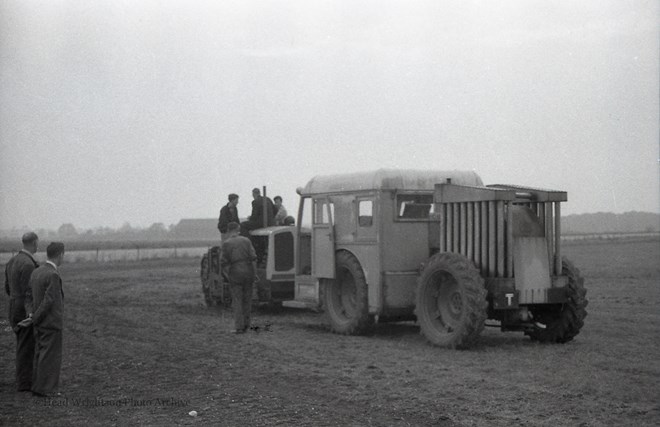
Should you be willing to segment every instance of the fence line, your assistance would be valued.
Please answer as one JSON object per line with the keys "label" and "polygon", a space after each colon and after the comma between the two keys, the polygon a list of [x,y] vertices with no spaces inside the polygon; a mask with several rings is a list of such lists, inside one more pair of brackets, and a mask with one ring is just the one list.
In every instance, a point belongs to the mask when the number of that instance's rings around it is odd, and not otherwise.
{"label": "fence line", "polygon": [[620,232],[612,232],[608,233],[566,233],[561,236],[561,239],[566,241],[587,240],[615,240],[635,238],[656,238],[660,237],[660,232],[636,232],[632,233]]}
{"label": "fence line", "polygon": [[[96,249],[65,251],[64,263],[85,262],[106,262],[129,261],[137,261],[149,259],[184,258],[201,257],[211,246],[183,247],[176,246],[164,248],[142,247],[137,245],[131,248],[110,249],[94,248]],[[10,258],[16,255],[17,251],[4,251],[0,253],[0,265],[4,265],[8,262]],[[35,258],[40,262],[45,262],[46,258],[45,251],[40,251],[35,254]]]}

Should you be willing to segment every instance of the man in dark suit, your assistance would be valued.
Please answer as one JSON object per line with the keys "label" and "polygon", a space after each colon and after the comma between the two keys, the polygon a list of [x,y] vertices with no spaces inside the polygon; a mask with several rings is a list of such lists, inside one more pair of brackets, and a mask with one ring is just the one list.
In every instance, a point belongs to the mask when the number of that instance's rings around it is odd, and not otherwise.
{"label": "man in dark suit", "polygon": [[239,200],[239,196],[233,193],[228,195],[228,203],[221,208],[219,217],[218,226],[223,241],[225,240],[227,231],[227,227],[230,222],[240,223],[237,209],[237,205]]}
{"label": "man in dark suit", "polygon": [[[256,229],[275,225],[274,216],[274,205],[271,199],[267,197],[262,197],[259,188],[254,188],[252,192],[253,197],[251,214],[248,220],[240,224],[241,228],[241,235],[248,237],[251,241],[257,253],[258,259],[264,258],[266,249],[265,242],[261,239],[256,238],[250,235],[250,231]],[[266,215],[264,221],[264,214]]]}
{"label": "man in dark suit", "polygon": [[58,268],[62,262],[64,254],[64,243],[54,242],[47,246],[47,261],[33,272],[30,282],[33,301],[33,311],[32,320],[35,336],[35,349],[32,386],[33,394],[39,396],[49,396],[54,394],[58,389],[62,355],[63,299],[62,281],[60,277]]}
{"label": "man in dark suit", "polygon": [[22,236],[23,249],[16,255],[10,259],[5,268],[5,290],[9,297],[9,323],[15,333],[17,341],[16,354],[16,382],[18,391],[31,391],[34,351],[35,347],[33,329],[29,322],[23,327],[20,323],[31,316],[32,295],[29,283],[32,272],[39,266],[33,256],[38,250],[38,236],[31,231]]}
{"label": "man in dark suit", "polygon": [[[253,197],[252,206],[252,211],[249,219],[241,224],[242,234],[248,236],[250,231],[255,229],[274,225],[274,206],[272,201],[270,198],[261,196],[261,192],[258,188],[254,188],[252,192]],[[264,204],[265,208],[266,219],[264,222]]]}

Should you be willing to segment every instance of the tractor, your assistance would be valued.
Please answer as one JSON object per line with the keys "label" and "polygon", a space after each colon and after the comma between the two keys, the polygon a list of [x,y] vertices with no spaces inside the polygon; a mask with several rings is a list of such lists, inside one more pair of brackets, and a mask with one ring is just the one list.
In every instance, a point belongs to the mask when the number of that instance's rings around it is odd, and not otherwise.
{"label": "tractor", "polygon": [[[539,342],[564,343],[573,339],[583,326],[587,303],[584,281],[577,268],[561,255],[561,203],[567,200],[567,192],[510,185],[484,185],[480,177],[471,171],[401,170],[382,169],[370,172],[315,177],[296,191],[301,195],[296,225],[264,228],[252,231],[253,238],[262,238],[267,251],[259,263],[259,282],[254,295],[255,302],[322,309],[333,332],[343,334],[364,334],[380,322],[416,320],[422,333],[431,344],[450,348],[468,348],[477,340],[487,321],[491,320],[503,331],[520,331]],[[219,269],[219,247],[213,247],[202,259],[202,283],[207,304],[227,304],[228,291]]]}
{"label": "tractor", "polygon": [[[265,252],[258,253],[257,266],[257,280],[253,289],[253,305],[280,305],[282,301],[289,301],[295,298],[294,285],[296,252],[301,247],[293,243],[305,239],[305,235],[310,239],[310,231],[290,226],[273,226],[257,229],[250,232],[253,241],[259,241],[261,247],[265,248]],[[231,304],[231,294],[228,281],[222,272],[220,262],[221,246],[214,246],[202,257],[201,266],[201,277],[203,294],[207,306],[212,307],[229,308]]]}

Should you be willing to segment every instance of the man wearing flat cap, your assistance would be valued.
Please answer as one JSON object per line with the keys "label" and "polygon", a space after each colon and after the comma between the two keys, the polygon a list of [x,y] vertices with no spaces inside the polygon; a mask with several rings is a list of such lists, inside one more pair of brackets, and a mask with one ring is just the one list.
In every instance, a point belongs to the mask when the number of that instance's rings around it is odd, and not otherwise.
{"label": "man wearing flat cap", "polygon": [[33,305],[32,321],[34,326],[35,344],[34,369],[32,383],[32,394],[39,396],[51,396],[56,393],[59,383],[62,355],[63,301],[64,297],[59,269],[64,257],[64,244],[60,242],[53,242],[47,246],[47,261],[33,272],[30,282],[32,291]]}
{"label": "man wearing flat cap", "polygon": [[239,201],[239,195],[232,193],[228,195],[228,203],[221,208],[219,218],[218,225],[218,229],[220,232],[222,241],[226,240],[227,227],[230,222],[234,222],[238,223],[240,222],[238,213],[237,209],[237,205]]}
{"label": "man wearing flat cap", "polygon": [[232,298],[232,308],[234,319],[234,329],[232,333],[243,333],[250,327],[251,305],[253,286],[256,275],[256,255],[254,247],[248,238],[239,235],[240,225],[234,221],[228,224],[227,239],[222,242],[220,266],[229,280]]}
{"label": "man wearing flat cap", "polygon": [[32,315],[32,295],[29,283],[31,275],[38,265],[33,255],[38,251],[38,236],[31,231],[22,236],[23,249],[9,260],[5,269],[5,290],[9,297],[9,323],[15,333],[17,342],[16,353],[16,383],[18,391],[31,391],[34,349],[34,340],[33,329],[29,322],[22,323]]}

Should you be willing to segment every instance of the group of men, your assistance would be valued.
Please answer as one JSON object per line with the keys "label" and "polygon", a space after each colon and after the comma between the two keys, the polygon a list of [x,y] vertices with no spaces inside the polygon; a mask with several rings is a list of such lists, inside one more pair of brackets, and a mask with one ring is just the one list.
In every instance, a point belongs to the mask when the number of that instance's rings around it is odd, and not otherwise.
{"label": "group of men", "polygon": [[267,226],[280,225],[290,225],[292,218],[288,216],[287,210],[282,204],[282,196],[277,196],[272,200],[268,197],[262,196],[261,191],[257,188],[253,188],[252,193],[253,198],[251,214],[246,221],[241,222],[239,216],[237,208],[239,200],[239,196],[233,193],[228,195],[228,203],[220,209],[220,214],[218,222],[218,228],[224,241],[226,235],[229,222],[234,222],[240,224],[240,234],[244,236],[248,237],[251,230]]}
{"label": "group of men", "polygon": [[261,241],[250,239],[250,231],[267,226],[280,225],[291,225],[293,218],[287,215],[280,196],[276,196],[273,203],[270,198],[263,196],[258,188],[254,188],[252,192],[253,197],[251,214],[246,221],[240,222],[237,207],[239,196],[233,193],[228,195],[228,203],[221,208],[218,224],[218,228],[221,234],[222,242],[221,257],[220,261],[223,272],[230,284],[234,322],[232,333],[242,334],[250,328],[251,304],[254,284],[257,279],[256,268],[258,253],[263,254],[266,248],[260,247]]}
{"label": "group of men", "polygon": [[33,256],[38,251],[38,236],[31,231],[22,236],[23,249],[9,260],[5,269],[5,290],[9,297],[9,322],[16,336],[17,343],[16,354],[16,383],[18,391],[31,391],[34,395],[44,397],[56,395],[59,383],[62,355],[63,303],[64,297],[59,269],[64,257],[64,244],[60,242],[51,242],[46,249],[48,260],[40,266]]}

